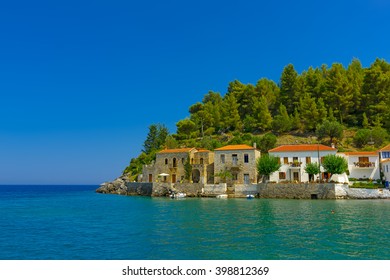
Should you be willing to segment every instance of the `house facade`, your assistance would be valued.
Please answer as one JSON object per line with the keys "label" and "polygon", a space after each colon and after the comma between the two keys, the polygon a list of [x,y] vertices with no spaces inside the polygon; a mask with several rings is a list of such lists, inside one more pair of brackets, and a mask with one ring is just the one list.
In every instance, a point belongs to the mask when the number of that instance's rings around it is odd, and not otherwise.
{"label": "house facade", "polygon": [[382,178],[385,182],[386,187],[388,187],[390,183],[390,144],[377,151],[379,152],[379,156],[380,164],[381,165],[380,169],[383,174],[383,178]]}
{"label": "house facade", "polygon": [[226,180],[222,177],[222,173],[226,172],[230,173],[232,177],[231,180],[233,184],[253,184],[258,182],[256,164],[257,160],[260,156],[260,151],[254,147],[247,145],[228,145],[214,150],[214,183],[217,184]]}
{"label": "house facade", "polygon": [[200,183],[204,184],[209,183],[213,183],[214,167],[214,152],[204,149],[198,149],[194,154],[194,158],[191,158],[192,174],[191,178],[193,183]]}
{"label": "house facade", "polygon": [[[307,182],[310,180],[308,179],[317,180],[319,176],[315,174],[313,178],[309,178],[309,174],[305,173],[305,168],[308,163],[314,163],[318,164],[327,155],[336,154],[337,149],[320,144],[302,144],[300,145],[283,145],[270,150],[269,149],[269,154],[278,158],[281,165],[279,171],[272,173],[270,177],[270,181],[280,182],[283,181],[303,182]],[[329,174],[325,173],[322,166],[321,169],[321,180],[325,180],[329,179]]]}
{"label": "house facade", "polygon": [[188,160],[190,161],[192,171],[191,180],[195,183],[206,183],[212,180],[214,172],[213,165],[214,157],[214,153],[208,150],[192,148],[181,148],[177,149],[166,149],[161,151],[156,154],[156,160],[152,164],[143,166],[143,171],[142,182],[159,182],[176,183],[183,182],[186,174],[185,165]]}
{"label": "house facade", "polygon": [[375,180],[380,179],[380,175],[379,156],[378,152],[367,152],[361,151],[363,152],[346,152],[338,153],[338,155],[343,156],[347,160],[349,173],[348,177],[358,179],[368,179]]}

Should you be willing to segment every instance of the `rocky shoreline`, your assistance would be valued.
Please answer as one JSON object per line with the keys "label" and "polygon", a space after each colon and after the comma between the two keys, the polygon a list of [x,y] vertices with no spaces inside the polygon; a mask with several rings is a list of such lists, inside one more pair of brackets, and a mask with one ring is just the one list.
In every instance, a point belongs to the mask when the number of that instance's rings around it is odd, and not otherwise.
{"label": "rocky shoreline", "polygon": [[297,199],[390,199],[390,190],[381,188],[377,189],[350,188],[347,184],[311,184],[307,183],[289,184],[278,184],[272,183],[260,184],[248,186],[236,186],[235,192],[231,193],[227,192],[226,186],[216,185],[208,185],[188,183],[184,184],[154,183],[144,183],[130,182],[126,176],[121,176],[110,182],[106,182],[100,185],[96,192],[106,194],[115,194],[133,196],[143,196],[166,197],[176,193],[184,193],[188,197],[215,197],[222,194],[227,194],[231,198],[245,197],[249,194],[262,198]]}
{"label": "rocky shoreline", "polygon": [[128,177],[123,175],[117,178],[111,182],[106,182],[102,183],[98,189],[96,191],[97,193],[110,194],[128,195],[128,189],[126,184],[130,182],[128,179]]}

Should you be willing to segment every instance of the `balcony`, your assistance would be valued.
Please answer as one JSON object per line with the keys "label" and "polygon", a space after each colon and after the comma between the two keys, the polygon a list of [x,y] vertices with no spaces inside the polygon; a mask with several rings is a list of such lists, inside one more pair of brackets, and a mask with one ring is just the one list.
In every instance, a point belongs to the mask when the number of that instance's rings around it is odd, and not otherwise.
{"label": "balcony", "polygon": [[290,169],[291,168],[299,169],[301,167],[302,163],[303,162],[290,162],[289,165]]}
{"label": "balcony", "polygon": [[354,162],[354,166],[357,168],[375,168],[375,162]]}

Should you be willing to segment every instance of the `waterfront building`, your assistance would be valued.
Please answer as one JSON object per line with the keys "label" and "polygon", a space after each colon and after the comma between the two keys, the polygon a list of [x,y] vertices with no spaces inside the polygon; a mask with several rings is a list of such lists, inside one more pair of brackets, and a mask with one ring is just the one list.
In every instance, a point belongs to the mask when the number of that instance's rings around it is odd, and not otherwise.
{"label": "waterfront building", "polygon": [[380,179],[379,155],[376,151],[373,152],[359,151],[361,152],[342,152],[337,154],[344,157],[347,160],[349,173],[348,178],[361,179],[366,179],[375,180]]}
{"label": "waterfront building", "polygon": [[180,148],[176,149],[164,149],[156,154],[156,160],[150,164],[143,166],[143,171],[142,182],[159,182],[176,183],[183,182],[186,176],[185,165],[188,160],[191,165],[191,181],[195,183],[205,183],[213,181],[214,168],[213,170],[214,153],[205,149],[187,148]]}
{"label": "waterfront building", "polygon": [[383,176],[382,180],[386,181],[385,182],[386,187],[390,186],[389,185],[390,179],[390,144],[382,148],[377,152],[379,152],[380,164],[381,165],[380,169],[383,174]]}
{"label": "waterfront building", "polygon": [[[320,144],[299,144],[297,145],[283,145],[270,150],[269,149],[269,154],[278,158],[281,165],[279,171],[272,173],[270,177],[270,181],[279,182],[284,181],[303,182],[307,182],[310,180],[308,179],[315,180],[319,179],[317,174],[313,178],[309,178],[309,174],[305,172],[306,165],[310,163],[320,163],[326,155],[334,154],[338,151],[334,148]],[[328,180],[330,174],[326,173],[321,166],[321,180]]]}
{"label": "waterfront building", "polygon": [[231,181],[231,184],[236,185],[242,185],[255,184],[258,180],[256,164],[257,160],[260,156],[260,151],[256,149],[256,145],[252,146],[243,144],[239,145],[228,145],[214,150],[214,183],[219,184],[217,183],[225,182],[227,178],[223,178],[222,174],[230,173],[231,177],[226,181]]}

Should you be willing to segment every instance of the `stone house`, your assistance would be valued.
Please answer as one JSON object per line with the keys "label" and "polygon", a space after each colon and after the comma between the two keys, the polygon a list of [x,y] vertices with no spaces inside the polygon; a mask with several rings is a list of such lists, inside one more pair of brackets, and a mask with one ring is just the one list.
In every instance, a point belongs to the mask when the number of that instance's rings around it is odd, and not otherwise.
{"label": "stone house", "polygon": [[364,179],[369,179],[373,180],[380,179],[379,156],[378,152],[370,152],[363,151],[359,152],[346,152],[338,153],[338,155],[343,156],[348,162],[349,178]]}
{"label": "stone house", "polygon": [[[279,171],[275,172],[270,175],[270,181],[281,182],[281,181],[302,182],[306,182],[310,181],[309,174],[305,173],[305,168],[308,163],[318,163],[322,160],[324,156],[331,154],[336,154],[337,149],[320,144],[301,144],[299,145],[283,145],[270,150],[269,149],[269,154],[278,158],[281,165]],[[321,180],[325,180],[329,179],[329,174],[325,172],[321,166]],[[314,180],[318,179],[318,175],[314,175],[313,181]]]}
{"label": "stone house", "polygon": [[231,181],[232,184],[246,184],[257,183],[258,180],[257,175],[257,171],[256,164],[257,160],[260,156],[260,151],[254,147],[247,145],[228,145],[214,150],[214,183],[218,184],[226,180],[220,176],[222,172],[230,172],[232,176]]}
{"label": "stone house", "polygon": [[185,178],[185,164],[189,159],[192,169],[192,174],[191,178],[194,183],[206,183],[211,181],[214,172],[213,165],[214,156],[212,152],[203,149],[189,148],[180,148],[176,149],[166,149],[161,151],[156,154],[156,160],[152,164],[143,166],[143,171],[142,182],[161,182],[174,183],[183,182]]}

